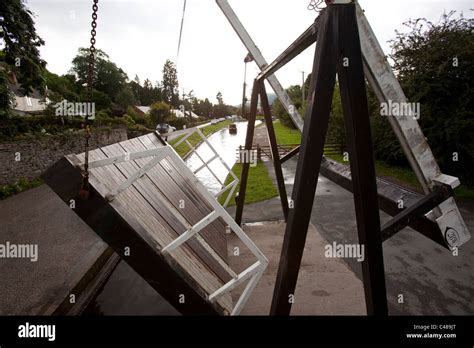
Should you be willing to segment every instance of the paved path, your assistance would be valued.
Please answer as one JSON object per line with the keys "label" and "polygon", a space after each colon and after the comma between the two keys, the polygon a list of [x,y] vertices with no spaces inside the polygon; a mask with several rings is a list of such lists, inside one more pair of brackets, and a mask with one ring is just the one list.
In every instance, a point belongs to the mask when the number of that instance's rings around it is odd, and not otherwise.
{"label": "paved path", "polygon": [[[291,310],[291,315],[366,315],[366,310],[364,302],[364,292],[362,283],[341,259],[324,257],[324,247],[327,242],[316,229],[314,225],[310,224],[298,282],[294,296],[294,303]],[[241,314],[246,315],[269,315],[283,240],[285,228],[284,222],[269,222],[262,224],[244,226],[244,230],[270,261],[266,270],[249,299]],[[254,256],[244,247],[242,242],[232,233],[228,238],[229,263],[232,268],[240,270],[255,262]],[[241,293],[243,286],[232,292],[234,303],[236,303]],[[239,247],[239,255],[234,254],[234,247]]]}
{"label": "paved path", "polygon": [[[447,314],[460,315],[474,315],[474,239],[460,248],[458,256],[454,256],[447,250],[440,247],[435,243],[407,227],[384,244],[384,260],[386,273],[387,291],[390,315],[443,315]],[[323,177],[319,177],[311,221],[325,240],[329,243],[357,243],[357,232],[352,194]],[[244,210],[243,222],[283,219],[279,197],[267,201],[247,205]],[[465,202],[459,201],[458,205],[468,227],[474,234],[474,202]],[[297,159],[293,158],[284,164],[283,169],[288,194],[292,191]],[[351,259],[344,259],[360,280],[362,275],[359,263]],[[265,162],[272,178],[274,178],[272,162]],[[398,304],[398,294],[404,295],[404,304]],[[388,221],[389,216],[381,211],[382,222]],[[230,207],[229,211],[234,215],[235,207]]]}
{"label": "paved path", "polygon": [[12,243],[17,244],[36,244],[38,248],[38,260],[32,263],[29,259],[9,258],[0,258],[0,315],[35,315],[52,314],[67,297],[72,289],[77,286],[82,278],[93,266],[106,249],[107,245],[52,191],[45,184],[4,200],[0,201],[0,219],[1,223],[0,244]]}

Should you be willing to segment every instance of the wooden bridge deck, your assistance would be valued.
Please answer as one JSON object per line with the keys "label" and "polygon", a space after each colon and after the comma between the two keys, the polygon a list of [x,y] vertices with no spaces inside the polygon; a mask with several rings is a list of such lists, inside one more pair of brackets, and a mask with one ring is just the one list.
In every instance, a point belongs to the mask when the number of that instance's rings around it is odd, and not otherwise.
{"label": "wooden bridge deck", "polygon": [[[160,250],[188,229],[181,220],[175,217],[177,211],[189,225],[193,225],[214,211],[191,182],[181,174],[169,158],[165,158],[120,194],[111,202],[107,202],[106,195],[117,187],[149,161],[152,157],[148,157],[90,169],[91,198],[85,202],[76,197],[76,213],[80,216],[105,240],[114,247],[118,254],[128,263],[174,306],[184,314],[189,313],[197,314],[208,313],[229,314],[232,309],[231,293],[219,297],[213,305],[206,301],[208,295],[213,293],[231,279],[227,271],[197,242],[196,238],[192,238],[182,246],[168,254],[161,254]],[[67,162],[61,160],[43,176],[48,185],[66,202],[77,195],[80,179],[76,165],[84,160],[84,154],[67,156]],[[89,161],[93,161],[164,146],[153,133],[98,149],[89,152]],[[223,260],[227,261],[226,225],[221,219],[217,219],[198,233],[205,241]],[[69,176],[70,183],[65,183],[64,176]],[[125,253],[126,249],[130,252],[129,256]]]}

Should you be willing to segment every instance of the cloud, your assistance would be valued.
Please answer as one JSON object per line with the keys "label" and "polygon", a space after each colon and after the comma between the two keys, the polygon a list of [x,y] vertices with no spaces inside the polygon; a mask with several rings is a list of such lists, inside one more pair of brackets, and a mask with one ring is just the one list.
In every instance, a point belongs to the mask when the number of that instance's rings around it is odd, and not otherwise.
{"label": "cloud", "polygon": [[[177,47],[183,2],[175,0],[100,0],[99,5],[97,36],[97,47],[103,49],[117,65],[126,71],[131,80],[137,74],[142,81],[147,77],[154,83],[162,78],[162,68],[166,59],[176,60]],[[226,102],[237,105],[241,100],[244,65],[243,60],[247,52],[214,0],[188,0],[181,47],[178,64],[178,75],[181,87],[188,91],[193,89],[197,97],[215,100],[216,92],[221,91]],[[37,31],[47,43],[41,50],[42,57],[48,62],[48,69],[61,75],[68,71],[78,48],[89,46],[92,0],[29,0],[28,5],[35,14]],[[275,58],[313,22],[317,13],[307,10],[308,0],[231,0],[230,3],[268,62]],[[409,0],[393,2],[374,0],[359,0],[385,52],[389,54],[388,40],[394,38],[396,29],[402,29],[402,23],[411,18],[426,17],[435,22],[444,11],[459,10],[469,11],[470,1],[445,1]],[[314,45],[282,69],[277,75],[283,86],[301,83],[301,71],[310,72],[314,51]],[[249,63],[247,80],[251,81],[259,73],[254,63]]]}

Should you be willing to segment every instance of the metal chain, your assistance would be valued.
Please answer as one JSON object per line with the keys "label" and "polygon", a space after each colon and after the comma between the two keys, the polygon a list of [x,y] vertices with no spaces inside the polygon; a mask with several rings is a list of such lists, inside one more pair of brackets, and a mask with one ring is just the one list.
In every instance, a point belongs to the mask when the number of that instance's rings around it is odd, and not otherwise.
{"label": "metal chain", "polygon": [[321,7],[321,6],[324,2],[324,0],[311,0],[308,6],[307,5],[308,10],[312,11],[313,10],[317,12],[319,12],[325,7]]}
{"label": "metal chain", "polygon": [[[94,71],[96,51],[95,45],[96,41],[95,37],[96,35],[98,3],[99,0],[93,0],[93,4],[92,9],[93,9],[91,26],[92,27],[91,32],[89,59],[88,69],[87,86],[88,97],[90,102],[92,101],[93,82],[94,76]],[[89,197],[89,171],[88,173],[89,165],[89,141],[91,137],[91,131],[89,121],[89,116],[90,115],[86,114],[83,126],[85,131],[85,152],[84,169],[82,173],[82,183],[79,195],[81,198],[86,199]]]}

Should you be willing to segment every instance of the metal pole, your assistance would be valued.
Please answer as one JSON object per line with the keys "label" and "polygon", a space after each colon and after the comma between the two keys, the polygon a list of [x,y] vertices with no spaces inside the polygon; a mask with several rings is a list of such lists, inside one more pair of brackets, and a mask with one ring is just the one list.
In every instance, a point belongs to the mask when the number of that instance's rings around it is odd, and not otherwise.
{"label": "metal pole", "polygon": [[245,62],[244,65],[244,78],[243,87],[242,104],[241,115],[244,119],[245,118],[246,100],[246,78],[247,62]]}

